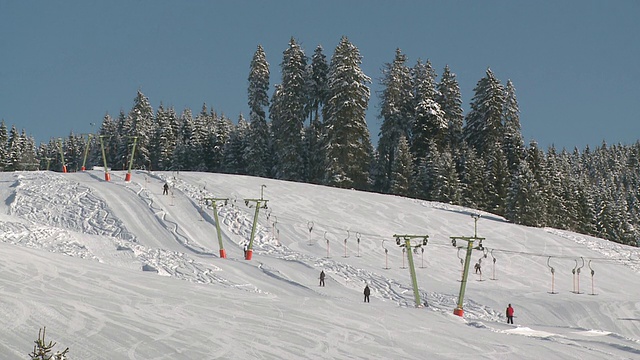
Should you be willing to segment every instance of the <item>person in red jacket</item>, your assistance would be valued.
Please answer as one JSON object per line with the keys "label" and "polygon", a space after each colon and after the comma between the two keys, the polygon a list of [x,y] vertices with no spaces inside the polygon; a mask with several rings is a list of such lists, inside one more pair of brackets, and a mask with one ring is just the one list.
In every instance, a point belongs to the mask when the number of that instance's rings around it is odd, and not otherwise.
{"label": "person in red jacket", "polygon": [[513,324],[514,309],[513,308],[509,303],[508,306],[506,310],[507,322],[508,323]]}

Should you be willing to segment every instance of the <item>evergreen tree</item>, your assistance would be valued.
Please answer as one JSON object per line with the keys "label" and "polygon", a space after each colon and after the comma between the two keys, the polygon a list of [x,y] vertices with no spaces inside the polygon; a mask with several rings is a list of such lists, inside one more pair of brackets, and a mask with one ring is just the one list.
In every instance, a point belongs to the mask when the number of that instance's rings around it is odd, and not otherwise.
{"label": "evergreen tree", "polygon": [[437,160],[437,166],[438,172],[436,177],[432,181],[432,192],[433,200],[440,202],[451,204],[460,204],[462,195],[460,183],[454,159],[450,150],[445,149],[440,154]]}
{"label": "evergreen tree", "polygon": [[214,122],[212,131],[209,136],[209,140],[207,144],[207,148],[208,150],[206,160],[208,171],[217,172],[223,171],[224,168],[225,148],[230,139],[233,127],[233,123],[223,113],[219,116],[213,113],[212,115]]}
{"label": "evergreen tree", "polygon": [[518,165],[524,156],[524,144],[521,132],[521,127],[519,117],[519,108],[515,93],[515,88],[510,80],[508,80],[505,92],[504,119],[504,129],[503,150],[507,159],[507,163],[511,172],[513,172],[520,167]]}
{"label": "evergreen tree", "polygon": [[397,147],[400,142],[400,138],[404,137],[407,141],[411,138],[412,102],[412,89],[410,69],[406,66],[406,56],[397,48],[393,63],[385,63],[381,84],[384,88],[381,94],[380,109],[380,117],[382,122],[377,152],[378,156],[377,172],[374,186],[376,190],[383,192],[389,192],[391,187],[392,175],[396,160],[394,156],[398,152]]}
{"label": "evergreen tree", "polygon": [[124,137],[120,149],[120,155],[125,159],[124,163],[125,167],[128,165],[133,149],[134,138],[137,138],[134,157],[133,155],[133,166],[139,168],[144,166],[147,167],[150,165],[150,140],[153,133],[153,125],[154,113],[147,97],[139,90],[138,90],[133,107],[125,119],[121,133]]}
{"label": "evergreen tree", "polygon": [[201,111],[194,119],[190,134],[189,140],[187,142],[187,151],[189,155],[189,164],[186,169],[193,171],[207,171],[205,150],[206,152],[206,144],[210,131],[212,120],[207,108],[206,104],[203,104]]}
{"label": "evergreen tree", "polygon": [[463,196],[462,197],[462,205],[468,207],[476,209],[485,209],[489,207],[484,185],[486,180],[485,175],[485,163],[483,159],[478,157],[474,150],[464,147],[461,153],[460,166],[463,170],[461,173],[461,179]]}
{"label": "evergreen tree", "polygon": [[275,159],[274,174],[277,179],[300,181],[304,180],[303,146],[302,142],[304,122],[306,116],[305,107],[308,103],[307,92],[307,61],[303,50],[292,37],[287,48],[283,53],[283,60],[281,64],[282,84],[277,87],[273,97],[270,112],[272,136]]}
{"label": "evergreen tree", "polygon": [[325,144],[324,127],[322,122],[318,118],[312,120],[305,132],[304,142],[306,151],[306,163],[305,168],[307,171],[307,182],[315,184],[321,184],[325,176],[326,157],[325,154]]}
{"label": "evergreen tree", "polygon": [[269,127],[266,121],[265,109],[269,104],[268,98],[269,80],[270,72],[265,53],[261,45],[259,45],[251,61],[249,78],[248,95],[250,129],[248,135],[247,147],[245,149],[244,160],[247,165],[247,173],[251,175],[267,177],[271,174],[272,152],[270,141]]}
{"label": "evergreen tree", "polygon": [[444,148],[445,138],[448,124],[446,120],[445,115],[436,99],[437,95],[435,80],[436,75],[429,61],[425,63],[418,61],[412,70],[413,76],[414,98],[413,105],[415,118],[412,124],[412,152],[414,159],[421,159],[426,156],[429,148],[429,143],[433,142],[439,150]]}
{"label": "evergreen tree", "polygon": [[488,201],[483,209],[484,210],[500,215],[504,215],[504,204],[509,183],[510,175],[502,148],[496,147],[495,148],[491,148],[485,159],[487,167],[485,173],[485,192]]}
{"label": "evergreen tree", "polygon": [[463,138],[462,133],[463,124],[464,120],[461,95],[459,86],[455,74],[451,72],[449,66],[446,65],[441,80],[437,86],[437,95],[436,100],[440,105],[440,107],[444,114],[444,118],[447,124],[447,133],[445,137],[445,144],[447,148],[459,151],[462,145]]}
{"label": "evergreen tree", "polygon": [[4,171],[7,163],[8,157],[8,133],[6,125],[3,119],[0,123],[0,171]]}
{"label": "evergreen tree", "polygon": [[544,199],[541,195],[540,187],[526,160],[522,160],[519,164],[518,170],[514,174],[508,189],[505,205],[505,217],[509,220],[517,224],[521,224],[531,226],[542,226],[544,214]]}
{"label": "evergreen tree", "polygon": [[151,146],[152,151],[151,156],[152,160],[151,165],[151,169],[164,170],[169,170],[171,167],[171,159],[177,143],[177,135],[176,131],[177,127],[177,117],[173,108],[170,108],[165,110],[162,102],[156,112],[156,126]]}
{"label": "evergreen tree", "polygon": [[474,89],[475,94],[471,103],[471,109],[466,118],[466,122],[463,130],[463,134],[466,141],[477,153],[481,158],[489,153],[491,149],[502,145],[503,137],[503,128],[502,124],[503,110],[505,102],[504,95],[504,88],[495,77],[490,69],[487,69],[486,76],[479,81]]}
{"label": "evergreen tree", "polygon": [[171,171],[191,170],[195,166],[191,152],[190,143],[189,143],[194,136],[194,121],[191,109],[185,108],[180,116],[179,125],[178,138],[171,162],[172,164]]}
{"label": "evergreen tree", "polygon": [[410,187],[412,180],[413,165],[408,141],[404,135],[401,135],[398,140],[398,144],[396,147],[396,153],[394,156],[395,159],[393,169],[391,176],[391,185],[390,192],[393,194],[399,195],[407,197],[410,196]]}
{"label": "evergreen tree", "polygon": [[326,126],[327,141],[326,145],[327,155],[327,169],[325,182],[330,185],[345,188],[354,188],[364,190],[369,187],[369,173],[373,157],[373,150],[365,117],[371,90],[366,85],[371,82],[369,77],[364,74],[360,68],[361,58],[359,51],[345,36],[336,48],[330,64],[328,80],[329,95],[327,103],[322,110]]}
{"label": "evergreen tree", "polygon": [[318,45],[315,50],[311,60],[310,70],[308,71],[310,74],[307,79],[308,83],[307,87],[308,91],[309,106],[308,110],[310,121],[319,120],[320,111],[327,100],[328,90],[327,78],[329,65],[323,52],[322,46]]}
{"label": "evergreen tree", "polygon": [[19,151],[20,157],[15,170],[38,170],[38,163],[36,157],[36,152],[34,139],[26,135],[26,130],[22,129],[20,136],[19,147],[20,147]]}
{"label": "evergreen tree", "polygon": [[249,130],[249,125],[240,113],[237,125],[231,131],[228,142],[225,144],[224,157],[224,171],[233,174],[247,174],[246,170],[247,166],[244,157],[244,150],[246,146],[246,143]]}
{"label": "evergreen tree", "polygon": [[6,171],[13,171],[18,170],[18,168],[21,156],[22,144],[22,140],[18,131],[13,124],[9,133],[7,144],[7,159],[4,166]]}

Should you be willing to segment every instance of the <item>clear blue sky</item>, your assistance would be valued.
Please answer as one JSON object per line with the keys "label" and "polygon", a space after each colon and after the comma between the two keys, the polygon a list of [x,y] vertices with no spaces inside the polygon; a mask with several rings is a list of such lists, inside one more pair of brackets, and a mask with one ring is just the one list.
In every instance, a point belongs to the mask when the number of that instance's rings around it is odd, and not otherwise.
{"label": "clear blue sky", "polygon": [[509,78],[514,82],[521,112],[522,131],[527,143],[534,138],[544,149],[551,144],[569,149],[599,146],[601,142],[631,144],[640,138],[640,1],[566,1],[301,1],[173,1],[161,0],[117,1],[0,1],[0,118],[34,136],[38,143],[56,137],[91,131],[90,123],[100,124],[105,113],[117,116],[120,110],[130,111],[138,88],[149,98],[155,110],[161,102],[180,113],[187,106],[197,113],[204,103],[235,121],[240,113],[248,114],[246,89],[250,61],[258,43],[264,46],[271,69],[271,84],[280,83],[279,65],[291,35],[300,42],[309,56],[318,44],[322,45],[329,60],[342,35],[346,35],[363,55],[362,70],[374,80],[367,120],[375,143],[380,129],[378,92],[382,66],[393,60],[395,49],[400,47],[412,66],[418,58],[431,61],[439,76],[447,63],[460,82],[466,114],[476,84],[489,66],[504,85]]}

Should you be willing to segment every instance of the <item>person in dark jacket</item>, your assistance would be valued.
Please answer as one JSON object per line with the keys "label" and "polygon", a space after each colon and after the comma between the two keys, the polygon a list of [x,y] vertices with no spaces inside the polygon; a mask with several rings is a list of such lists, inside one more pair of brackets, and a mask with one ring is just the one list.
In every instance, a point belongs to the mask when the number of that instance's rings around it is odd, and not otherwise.
{"label": "person in dark jacket", "polygon": [[168,195],[169,186],[168,183],[165,183],[163,187],[163,195]]}
{"label": "person in dark jacket", "polygon": [[320,286],[324,287],[325,285],[325,274],[323,270],[322,270],[320,274],[320,283],[319,287]]}
{"label": "person in dark jacket", "polygon": [[370,293],[370,289],[367,284],[364,289],[364,302],[369,302]]}
{"label": "person in dark jacket", "polygon": [[509,303],[508,306],[506,310],[507,322],[509,324],[513,324],[514,309],[513,308]]}

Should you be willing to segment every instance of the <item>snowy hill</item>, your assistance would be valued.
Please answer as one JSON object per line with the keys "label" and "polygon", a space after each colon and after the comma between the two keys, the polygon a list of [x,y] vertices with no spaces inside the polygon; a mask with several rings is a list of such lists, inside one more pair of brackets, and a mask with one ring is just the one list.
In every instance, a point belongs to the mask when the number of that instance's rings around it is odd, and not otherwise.
{"label": "snowy hill", "polygon": [[[131,182],[124,182],[124,172],[113,172],[108,183],[98,170],[81,173],[21,172],[0,174],[0,303],[0,359],[26,359],[41,326],[47,326],[47,339],[70,348],[69,359],[416,359],[456,359],[470,357],[484,359],[640,359],[640,250],[571,232],[516,226],[485,212],[477,221],[477,235],[484,238],[485,251],[473,250],[464,303],[464,317],[453,315],[460,289],[461,260],[467,248],[452,247],[450,236],[474,236],[474,210],[413,199],[258,178],[207,173],[133,172]],[[428,235],[428,244],[413,254],[422,307],[416,307],[407,260],[393,234]],[[243,201],[262,197],[269,202],[259,213],[251,260],[243,260],[243,247],[250,237],[255,210]],[[221,258],[213,211],[206,198],[229,198],[229,202],[217,201],[222,240],[228,258]],[[515,307],[515,325],[506,325],[505,308],[509,302]],[[362,290],[367,283],[372,290],[371,303],[363,303]],[[321,269],[327,274],[326,287],[317,286]],[[473,265],[481,259],[482,275],[473,273]],[[170,195],[162,195],[162,184],[170,183]]]}

